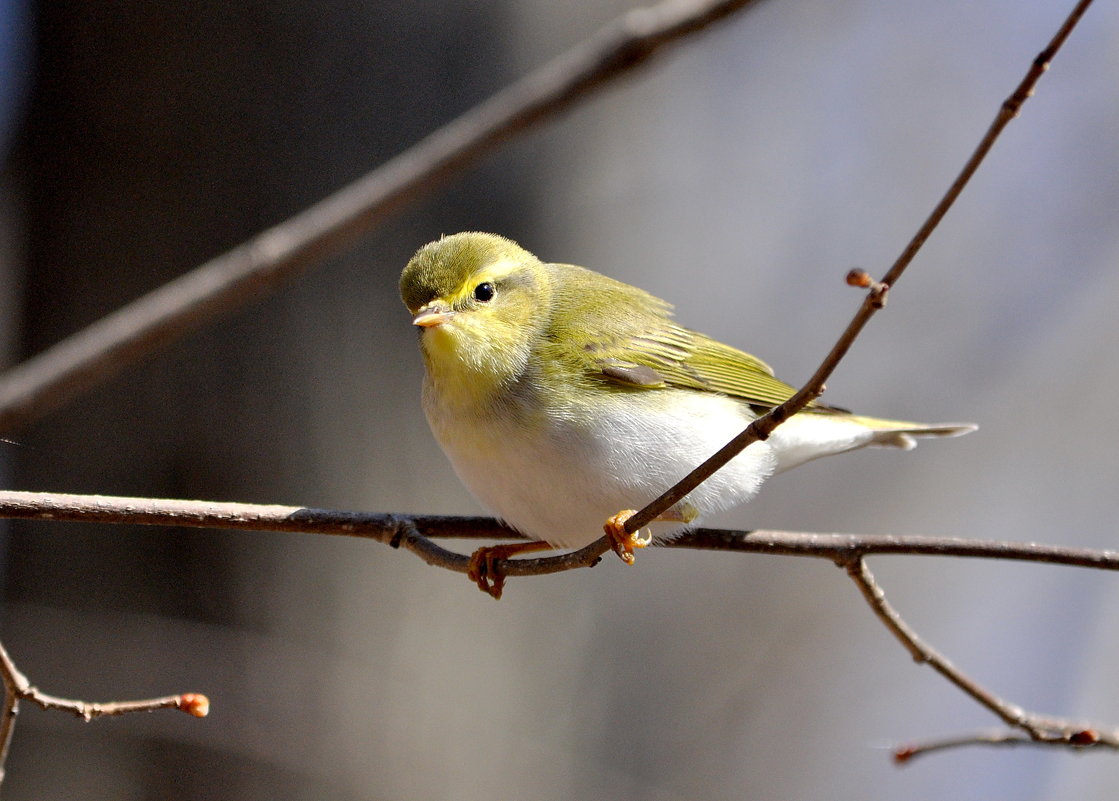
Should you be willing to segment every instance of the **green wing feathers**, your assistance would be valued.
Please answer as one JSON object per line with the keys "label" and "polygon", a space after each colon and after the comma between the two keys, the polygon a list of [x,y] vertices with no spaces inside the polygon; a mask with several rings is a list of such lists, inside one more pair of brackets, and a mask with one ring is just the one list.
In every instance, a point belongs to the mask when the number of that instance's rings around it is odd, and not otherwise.
{"label": "green wing feathers", "polygon": [[789,398],[795,389],[775,377],[769,365],[753,356],[705,336],[666,321],[662,330],[634,335],[627,340],[624,352],[613,356],[634,366],[654,371],[661,379],[662,385],[716,392],[738,398],[755,405],[774,406]]}
{"label": "green wing feathers", "polygon": [[775,406],[793,395],[794,388],[776,378],[769,366],[758,358],[676,324],[671,317],[671,304],[637,289],[597,274],[593,299],[571,290],[581,282],[564,280],[568,275],[583,268],[558,264],[550,265],[557,280],[554,287],[557,296],[549,331],[551,347],[564,349],[565,361],[587,376],[634,387],[651,388],[670,386],[722,393],[761,406]]}
{"label": "green wing feathers", "polygon": [[691,350],[678,364],[666,368],[670,376],[668,383],[676,386],[708,390],[740,398],[753,405],[774,406],[786,401],[795,391],[793,387],[775,377],[771,367],[756,357],[712,339],[702,334],[680,329],[690,340]]}
{"label": "green wing feathers", "polygon": [[[648,389],[674,387],[721,393],[760,407],[773,407],[787,400],[796,389],[775,377],[769,365],[752,355],[676,324],[671,318],[671,304],[641,290],[596,274],[593,298],[573,289],[585,283],[564,280],[567,274],[584,270],[573,265],[547,265],[555,271],[556,301],[547,339],[560,361],[585,378],[609,381],[620,386]],[[909,449],[915,445],[915,437],[956,436],[975,429],[971,424],[940,424],[932,425],[859,416],[816,402],[808,408],[818,413],[840,415],[875,431],[874,444]]]}

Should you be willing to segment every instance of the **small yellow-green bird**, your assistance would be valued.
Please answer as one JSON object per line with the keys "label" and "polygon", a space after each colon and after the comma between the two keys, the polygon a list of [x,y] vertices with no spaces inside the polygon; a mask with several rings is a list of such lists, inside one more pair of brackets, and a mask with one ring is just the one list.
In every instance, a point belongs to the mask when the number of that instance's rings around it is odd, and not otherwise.
{"label": "small yellow-green bird", "polygon": [[[600,537],[605,523],[623,510],[643,507],[729,441],[760,414],[794,394],[762,360],[674,323],[669,304],[641,290],[579,266],[543,262],[511,240],[489,233],[469,232],[446,236],[421,248],[406,265],[400,280],[401,295],[418,329],[426,371],[422,403],[431,428],[460,478],[480,502],[516,530],[541,542],[480,549],[472,556],[470,576],[484,590],[499,598],[503,579],[494,568],[494,559],[547,547],[578,548]],[[873,445],[911,449],[917,436],[957,436],[975,429],[971,424],[921,424],[863,417],[817,403],[783,423],[766,442],[755,442],[654,523],[652,534],[664,538],[698,523],[701,517],[752,499],[765,479],[815,458]],[[625,558],[650,538],[636,537],[616,550]]]}

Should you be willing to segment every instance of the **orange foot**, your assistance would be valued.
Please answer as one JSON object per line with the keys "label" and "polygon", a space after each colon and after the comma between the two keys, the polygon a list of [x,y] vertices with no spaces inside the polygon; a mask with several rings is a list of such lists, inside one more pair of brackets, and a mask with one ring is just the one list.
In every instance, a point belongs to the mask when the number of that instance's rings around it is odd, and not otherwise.
{"label": "orange foot", "polygon": [[471,555],[468,565],[468,577],[483,591],[492,596],[495,600],[501,598],[506,576],[495,563],[499,560],[506,560],[516,555],[552,549],[551,545],[543,541],[533,541],[484,547],[478,549]]}
{"label": "orange foot", "polygon": [[608,519],[604,526],[604,530],[611,543],[613,551],[627,564],[635,564],[634,550],[647,547],[652,541],[652,534],[648,530],[643,538],[640,531],[631,533],[624,528],[627,520],[636,514],[636,510],[623,510]]}

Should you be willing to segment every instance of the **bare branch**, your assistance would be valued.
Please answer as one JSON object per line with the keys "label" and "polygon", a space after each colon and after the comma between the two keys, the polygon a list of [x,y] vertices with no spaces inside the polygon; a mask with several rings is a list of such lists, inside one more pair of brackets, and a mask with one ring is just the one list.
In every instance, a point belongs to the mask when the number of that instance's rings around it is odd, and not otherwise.
{"label": "bare branch", "polygon": [[[3,682],[8,700],[5,710],[4,718],[6,730],[2,733],[7,738],[4,743],[5,747],[10,740],[12,725],[6,721],[14,719],[19,700],[27,699],[47,710],[53,709],[69,712],[87,721],[100,717],[120,715],[140,711],[150,711],[163,708],[175,708],[197,717],[205,717],[209,711],[209,699],[200,693],[187,693],[153,699],[98,703],[62,698],[44,693],[32,685],[25,675],[19,671],[4,646],[0,642],[0,678]],[[4,750],[0,755],[0,769],[7,754]]]}
{"label": "bare branch", "polygon": [[[1067,742],[1058,740],[1036,740],[1021,731],[994,729],[906,744],[893,749],[894,761],[899,764],[907,764],[918,756],[951,749],[979,745],[1007,747],[1028,746],[1051,746],[1072,747],[1080,750],[1099,744],[1099,732],[1091,728],[1085,728],[1078,731],[1072,731]],[[1111,743],[1105,743],[1110,748],[1116,747]]]}
{"label": "bare branch", "polygon": [[33,687],[28,687],[24,697],[38,705],[45,710],[56,710],[68,712],[88,722],[96,718],[121,715],[138,712],[148,712],[160,709],[175,709],[186,712],[195,717],[206,717],[209,712],[209,701],[206,696],[198,693],[190,693],[166,696],[160,698],[101,703],[62,698],[44,693]]}
{"label": "bare branch", "polygon": [[6,770],[6,762],[19,712],[19,696],[5,682],[4,705],[0,713],[0,785],[4,781]]}
{"label": "bare branch", "polygon": [[[926,663],[1017,731],[1008,733],[972,735],[897,748],[894,758],[903,762],[918,754],[968,744],[1013,744],[1024,741],[1081,748],[1098,745],[1119,749],[1119,731],[1029,713],[1005,701],[970,678],[915,633],[890,604],[865,563],[865,556],[893,554],[1004,559],[1119,571],[1119,551],[944,537],[695,529],[664,547],[821,558],[845,567],[876,615],[918,662]],[[0,491],[0,517],[72,522],[91,522],[286,532],[361,537],[411,551],[429,564],[465,574],[469,558],[436,545],[430,538],[485,539],[522,539],[492,518],[362,513],[288,506],[5,491]],[[201,717],[209,705],[204,696],[189,694],[139,701],[98,704],[59,698],[38,692],[16,668],[0,644],[0,668],[9,697],[0,734],[9,738],[20,698],[28,698],[46,709],[62,709],[85,719],[162,708],[178,708]],[[540,575],[595,565],[609,546],[605,537],[577,551],[546,558],[501,560],[500,569],[508,576]]]}
{"label": "bare branch", "polygon": [[664,48],[753,4],[754,0],[665,0],[657,5],[629,11],[585,41],[455,119],[382,166],[293,217],[136,300],[0,376],[0,431],[8,431],[37,418],[218,316],[247,304],[348,246],[381,223],[390,214],[495,147],[569,107],[610,82],[643,65]]}
{"label": "bare branch", "polygon": [[1119,551],[954,537],[791,532],[770,530],[734,531],[711,529],[696,529],[669,543],[672,547],[822,558],[841,564],[870,555],[905,555],[973,558],[1021,561],[1107,570],[1119,570]]}
{"label": "bare branch", "polygon": [[[857,585],[865,600],[882,623],[909,652],[914,661],[928,665],[971,698],[996,715],[1011,728],[1022,733],[1032,741],[1053,745],[1084,747],[1097,745],[1119,750],[1119,729],[1103,730],[1099,727],[1065,720],[1045,717],[1027,711],[1004,700],[968,676],[942,654],[922,640],[891,605],[862,557],[838,562]],[[911,746],[895,751],[895,760],[905,761],[921,750],[925,751],[973,742],[1013,741],[1013,736],[976,740],[974,735],[970,738],[959,738],[934,746]]]}
{"label": "bare branch", "polygon": [[[525,539],[522,535],[487,517],[471,517],[367,513],[289,506],[30,492],[5,490],[0,491],[0,518],[150,525],[349,536],[375,540],[392,547],[409,549],[427,563],[465,574],[469,557],[443,549],[431,539]],[[700,528],[688,532],[662,547],[819,558],[842,564],[872,555],[948,556],[1023,561],[1119,571],[1119,551],[950,537],[795,532],[768,530],[740,531]],[[604,537],[580,550],[557,556],[501,561],[501,567],[511,576],[543,575],[592,565],[609,547]]]}
{"label": "bare branch", "polygon": [[1032,95],[1037,82],[1092,0],[1080,0],[1048,45],[1034,60],[1021,82],[1002,105],[980,142],[942,198],[903,250],[881,281],[876,281],[861,271],[853,271],[846,276],[849,284],[867,288],[867,295],[851,321],[815,372],[794,395],[755,420],[741,433],[656,499],[625,521],[625,531],[634,533],[654,521],[752,443],[766,440],[780,424],[802,410],[825,391],[825,383],[871,317],[884,306],[889,292],[966,186],[1007,124],[1018,115],[1023,104]]}
{"label": "bare branch", "polygon": [[206,717],[209,711],[209,699],[200,693],[188,693],[152,699],[101,703],[62,698],[44,693],[32,685],[25,675],[19,671],[4,646],[0,642],[0,679],[3,683],[5,694],[4,706],[0,713],[0,783],[3,782],[7,756],[19,710],[19,701],[26,699],[46,710],[58,710],[68,712],[88,722],[99,717],[120,715],[136,712],[145,712],[166,708],[178,709],[196,717]]}

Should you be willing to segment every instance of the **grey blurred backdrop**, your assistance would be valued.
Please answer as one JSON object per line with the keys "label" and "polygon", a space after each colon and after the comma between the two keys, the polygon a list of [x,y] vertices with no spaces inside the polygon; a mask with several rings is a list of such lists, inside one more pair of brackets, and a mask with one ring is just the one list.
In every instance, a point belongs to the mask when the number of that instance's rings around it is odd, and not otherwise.
{"label": "grey blurred backdrop", "polygon": [[[823,562],[652,550],[631,569],[609,560],[595,570],[511,583],[498,604],[458,577],[372,543],[302,536],[19,523],[5,529],[0,634],[22,668],[46,691],[98,700],[198,689],[214,699],[207,721],[166,713],[84,724],[26,707],[8,764],[7,799],[1109,799],[1119,779],[1116,756],[974,749],[930,757],[899,771],[883,748],[903,740],[990,726],[993,718],[910,660],[871,617],[847,577]],[[428,433],[418,402],[421,367],[395,281],[412,250],[442,233],[481,228],[510,235],[544,258],[584,264],[674,300],[682,322],[763,355],[791,382],[807,377],[860,300],[841,278],[855,264],[880,275],[935,201],[1071,2],[768,1],[690,43],[548,127],[501,150],[291,287],[189,338],[15,436],[22,445],[5,447],[4,482],[12,488],[286,503],[396,512],[477,513]],[[6,161],[0,194],[4,358],[27,356],[318,199],[596,29],[631,4],[422,0],[368,2],[39,2],[0,1],[0,136]],[[1026,109],[830,383],[828,400],[879,415],[981,423],[978,434],[905,453],[867,452],[815,463],[771,482],[757,501],[714,522],[736,527],[942,534],[1115,547],[1119,270],[1119,9],[1104,1],[1093,7]],[[872,563],[910,622],[984,683],[1029,708],[1119,723],[1119,636],[1112,621],[1119,594],[1115,578],[1066,569],[895,558]]]}

